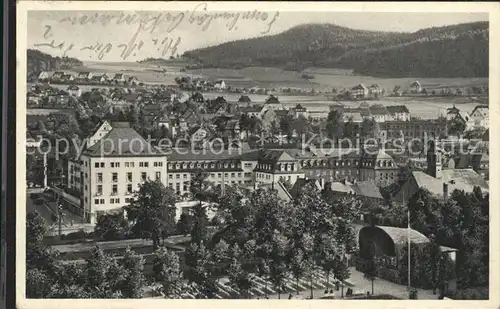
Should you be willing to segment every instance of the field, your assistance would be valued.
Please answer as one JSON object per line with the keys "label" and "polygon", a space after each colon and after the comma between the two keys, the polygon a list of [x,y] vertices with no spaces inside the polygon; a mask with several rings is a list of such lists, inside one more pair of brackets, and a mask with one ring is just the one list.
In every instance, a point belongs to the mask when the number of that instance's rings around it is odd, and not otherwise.
{"label": "field", "polygon": [[[228,86],[241,88],[262,87],[271,88],[288,87],[319,91],[331,91],[333,87],[339,89],[350,88],[361,83],[367,85],[376,84],[390,92],[397,84],[405,90],[415,79],[419,80],[423,88],[430,90],[446,88],[469,87],[488,83],[488,78],[415,78],[411,77],[403,78],[385,78],[355,75],[351,70],[316,68],[308,68],[302,72],[286,71],[278,68],[264,67],[251,67],[240,69],[223,69],[215,68],[186,70],[186,72],[181,72],[187,63],[181,60],[173,60],[161,64],[153,63],[145,64],[130,62],[119,63],[105,62],[87,62],[81,67],[76,68],[67,72],[74,72],[89,71],[95,73],[106,73],[110,74],[119,73],[136,76],[141,82],[156,84],[173,84],[175,77],[188,75],[194,77],[201,77],[214,80],[223,79]],[[304,73],[314,78],[308,79],[302,78]]]}
{"label": "field", "polygon": [[[96,74],[103,73],[110,75],[117,73],[136,76],[141,82],[153,84],[175,84],[175,76],[198,76],[213,80],[220,79],[225,80],[227,85],[234,87],[249,88],[256,86],[271,88],[290,87],[309,89],[313,88],[317,91],[331,91],[334,87],[338,89],[350,88],[357,84],[362,83],[368,86],[375,83],[390,92],[397,84],[405,90],[416,78],[383,78],[355,75],[349,70],[317,68],[308,68],[301,73],[292,71],[285,71],[277,68],[263,67],[251,67],[237,70],[233,69],[220,69],[216,68],[181,71],[187,63],[178,60],[175,60],[160,64],[143,64],[131,62],[123,63],[88,62],[83,66],[66,72],[76,72],[89,71]],[[469,112],[478,104],[465,97],[450,97],[414,98],[384,98],[378,101],[371,101],[370,104],[394,105],[403,104],[407,106],[413,115],[423,118],[435,118],[444,112],[455,104],[462,110]],[[444,88],[469,87],[476,85],[483,85],[488,83],[488,78],[419,78],[420,84],[429,90]],[[293,106],[300,103],[312,111],[327,111],[333,101],[322,95],[280,95],[279,99],[285,106]],[[237,101],[240,96],[239,94],[204,93],[205,98],[213,98],[222,95],[229,101]],[[249,96],[254,103],[263,103],[267,97],[266,95],[250,94]],[[347,106],[358,106],[361,102],[341,102]],[[309,79],[302,78],[303,72],[315,78]],[[82,86],[84,92],[96,86]],[[60,85],[60,89],[66,89],[67,85]]]}

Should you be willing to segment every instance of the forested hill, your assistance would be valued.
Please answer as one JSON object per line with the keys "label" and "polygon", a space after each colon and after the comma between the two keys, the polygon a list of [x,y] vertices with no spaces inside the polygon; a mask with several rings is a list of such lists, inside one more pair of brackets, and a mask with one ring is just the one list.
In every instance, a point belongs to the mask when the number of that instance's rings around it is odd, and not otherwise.
{"label": "forested hill", "polygon": [[488,22],[478,22],[448,26],[423,29],[413,33],[383,32],[356,30],[331,24],[307,24],[298,26],[276,35],[230,42],[216,46],[185,52],[185,56],[198,62],[201,67],[239,68],[251,66],[270,66],[299,71],[310,66],[351,69],[360,74],[389,77],[488,77]]}
{"label": "forested hill", "polygon": [[27,49],[27,67],[28,77],[39,74],[42,71],[51,71],[63,69],[68,69],[83,65],[82,61],[74,58],[66,57],[54,57],[48,54],[35,49]]}

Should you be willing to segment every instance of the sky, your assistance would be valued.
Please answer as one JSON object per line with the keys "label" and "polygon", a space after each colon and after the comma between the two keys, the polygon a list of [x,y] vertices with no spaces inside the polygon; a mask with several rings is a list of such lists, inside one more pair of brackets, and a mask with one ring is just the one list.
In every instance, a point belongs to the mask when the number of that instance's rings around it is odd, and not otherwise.
{"label": "sky", "polygon": [[[75,57],[83,61],[137,61],[148,57],[165,58],[190,50],[219,44],[230,41],[280,33],[300,24],[313,23],[330,23],[355,29],[381,31],[414,32],[424,28],[480,21],[488,21],[488,13],[403,13],[329,12],[298,12],[254,11],[249,14],[233,14],[217,15],[217,12],[204,11],[202,6],[189,11],[157,11],[153,12],[115,11],[28,11],[27,40],[28,48],[35,48],[55,56],[64,56]],[[141,29],[141,20],[144,24]]]}

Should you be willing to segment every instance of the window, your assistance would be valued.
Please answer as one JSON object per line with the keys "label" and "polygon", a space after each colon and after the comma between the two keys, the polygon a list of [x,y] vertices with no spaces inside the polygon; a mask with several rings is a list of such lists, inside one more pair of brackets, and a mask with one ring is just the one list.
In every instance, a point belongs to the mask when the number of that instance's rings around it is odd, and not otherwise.
{"label": "window", "polygon": [[235,173],[233,173],[235,172],[231,173],[231,177],[235,177]]}
{"label": "window", "polygon": [[219,173],[217,174],[218,178],[221,178],[221,175],[223,174]]}
{"label": "window", "polygon": [[241,177],[241,174],[243,173],[239,172],[238,175],[238,177]]}
{"label": "window", "polygon": [[183,174],[183,178],[186,179],[187,178],[187,174]]}
{"label": "window", "polygon": [[120,167],[120,162],[115,162],[115,167],[118,168]]}
{"label": "window", "polygon": [[132,184],[128,184],[127,187],[127,194],[131,194],[132,192]]}
{"label": "window", "polygon": [[100,165],[101,168],[104,168],[105,167],[105,163],[103,162],[101,162]]}
{"label": "window", "polygon": [[115,167],[115,163],[113,162],[111,162],[110,165],[111,168],[114,168]]}
{"label": "window", "polygon": [[226,177],[228,177],[228,173],[224,173],[224,177],[228,178]]}
{"label": "window", "polygon": [[145,168],[149,167],[149,163],[148,162],[144,162],[144,167],[147,167]]}
{"label": "window", "polygon": [[112,187],[112,195],[116,195],[118,192],[118,186],[115,184],[113,184]]}
{"label": "window", "polygon": [[102,195],[102,185],[97,185],[96,195]]}
{"label": "window", "polygon": [[129,166],[129,162],[125,162],[125,167],[128,168]]}
{"label": "window", "polygon": [[156,172],[155,178],[156,180],[160,180],[161,176],[161,172]]}
{"label": "window", "polygon": [[144,167],[144,162],[139,162],[139,167]]}
{"label": "window", "polygon": [[133,162],[129,162],[131,168],[134,168],[135,163]]}
{"label": "window", "polygon": [[244,166],[245,168],[249,168],[253,166],[252,165],[251,163],[245,163]]}
{"label": "window", "polygon": [[247,177],[251,177],[252,175],[253,174],[248,172],[243,174],[245,175],[243,176]]}
{"label": "window", "polygon": [[102,173],[97,173],[97,183],[102,183]]}
{"label": "window", "polygon": [[180,179],[180,174],[176,174],[176,179]]}
{"label": "window", "polygon": [[112,182],[118,182],[118,173],[112,173]]}
{"label": "window", "polygon": [[94,202],[97,206],[99,203],[99,199],[95,199]]}
{"label": "window", "polygon": [[141,179],[144,181],[146,181],[147,177],[147,173],[146,172],[142,172],[141,175]]}
{"label": "window", "polygon": [[185,183],[183,186],[183,190],[185,191],[189,190],[187,188],[187,186]]}
{"label": "window", "polygon": [[129,172],[127,174],[127,180],[128,182],[132,182],[132,174],[133,173]]}
{"label": "window", "polygon": [[100,199],[100,204],[105,204],[105,200],[104,199]]}
{"label": "window", "polygon": [[173,179],[173,175],[171,174],[168,175],[168,176],[171,181]]}
{"label": "window", "polygon": [[125,198],[125,203],[129,203],[133,200],[131,198]]}
{"label": "window", "polygon": [[100,164],[96,162],[95,164],[95,168],[99,168]]}

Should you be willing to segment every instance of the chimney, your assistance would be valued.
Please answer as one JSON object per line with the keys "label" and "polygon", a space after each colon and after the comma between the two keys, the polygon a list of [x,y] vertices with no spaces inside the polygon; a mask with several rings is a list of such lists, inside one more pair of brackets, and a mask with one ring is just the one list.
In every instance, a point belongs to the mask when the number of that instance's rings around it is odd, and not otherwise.
{"label": "chimney", "polygon": [[443,183],[443,197],[445,202],[447,202],[448,198],[448,185],[447,183]]}

